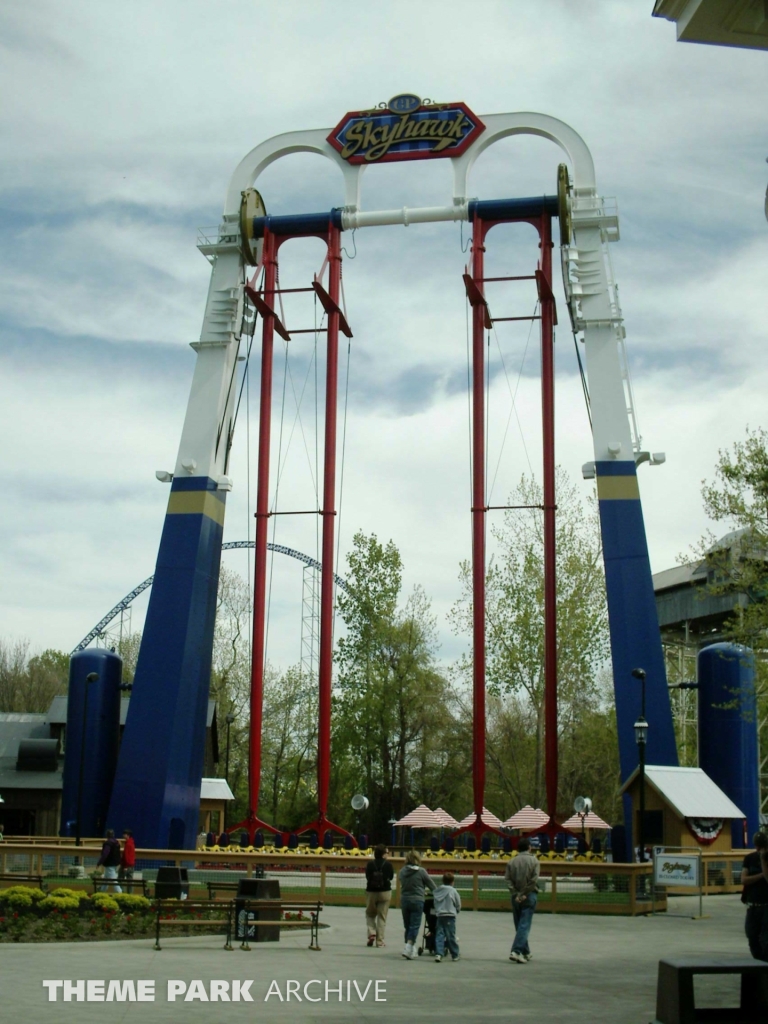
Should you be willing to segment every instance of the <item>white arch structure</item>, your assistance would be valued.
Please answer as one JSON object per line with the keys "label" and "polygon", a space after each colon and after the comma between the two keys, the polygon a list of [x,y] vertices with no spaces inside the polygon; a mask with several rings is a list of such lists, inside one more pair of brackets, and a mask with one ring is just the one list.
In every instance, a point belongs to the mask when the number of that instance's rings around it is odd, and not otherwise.
{"label": "white arch structure", "polygon": [[[247,267],[241,250],[240,219],[241,193],[255,185],[267,166],[293,153],[313,153],[334,162],[343,176],[344,205],[326,216],[344,230],[370,226],[469,220],[468,177],[478,156],[497,141],[516,134],[544,137],[559,146],[569,161],[573,188],[564,199],[571,222],[570,244],[561,245],[565,294],[573,327],[583,341],[591,402],[593,461],[586,462],[584,475],[596,477],[603,535],[622,770],[625,779],[635,767],[633,723],[641,707],[630,669],[642,665],[647,672],[647,701],[657,719],[649,737],[648,763],[677,763],[636,473],[640,461],[659,462],[664,458],[640,450],[624,349],[624,326],[607,246],[619,238],[617,213],[598,195],[592,157],[583,139],[563,121],[537,112],[483,115],[484,129],[453,162],[453,191],[444,206],[366,211],[362,205],[363,164],[350,164],[328,143],[329,129],[289,132],[259,144],[242,159],[231,176],[218,235],[198,246],[213,266],[200,339],[192,344],[198,355],[176,463],[134,691],[112,798],[111,816],[116,828],[141,819],[141,845],[165,846],[168,839],[191,838],[198,758],[186,756],[184,743],[202,741],[201,710],[213,629],[211,597],[216,591],[226,493],[233,488],[227,464],[233,429],[238,355],[243,318]],[[170,753],[150,779],[144,767],[148,751],[163,742]],[[171,723],[171,737],[161,735],[158,712],[163,712],[162,730]]]}

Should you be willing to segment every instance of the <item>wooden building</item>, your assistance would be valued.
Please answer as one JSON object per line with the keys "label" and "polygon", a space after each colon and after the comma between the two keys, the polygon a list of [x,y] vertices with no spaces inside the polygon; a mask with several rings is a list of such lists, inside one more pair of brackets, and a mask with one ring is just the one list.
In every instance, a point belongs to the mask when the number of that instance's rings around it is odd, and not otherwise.
{"label": "wooden building", "polygon": [[[732,849],[732,837],[731,822],[744,822],[744,814],[706,774],[702,769],[690,767],[645,766],[645,800],[644,839],[646,848],[655,846],[678,847],[697,847],[709,851],[728,851]],[[639,798],[640,782],[638,768],[622,787],[622,793],[627,792],[631,796],[633,820],[632,834],[637,837],[640,833]]]}

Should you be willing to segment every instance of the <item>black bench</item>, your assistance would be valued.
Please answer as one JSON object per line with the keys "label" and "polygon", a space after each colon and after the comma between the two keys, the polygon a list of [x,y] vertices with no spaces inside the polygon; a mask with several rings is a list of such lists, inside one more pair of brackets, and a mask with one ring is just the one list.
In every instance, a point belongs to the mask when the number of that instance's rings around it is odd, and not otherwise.
{"label": "black bench", "polygon": [[[155,909],[156,917],[155,950],[161,950],[160,939],[161,928],[186,927],[209,927],[216,924],[227,924],[227,935],[224,950],[233,950],[232,939],[234,931],[236,901],[227,902],[211,900],[205,901],[157,901]],[[318,936],[319,916],[324,904],[320,902],[297,902],[274,899],[268,900],[247,899],[237,902],[238,908],[248,912],[277,911],[279,915],[277,920],[248,920],[248,928],[272,927],[281,929],[310,926],[310,949],[319,950]],[[185,915],[190,911],[220,911],[220,917],[192,918]],[[284,912],[309,914],[309,920],[281,920]],[[162,914],[182,910],[182,917],[163,918]],[[249,940],[243,939],[241,949],[250,950]]]}
{"label": "black bench", "polygon": [[[751,959],[717,960],[686,958],[659,961],[657,989],[656,1020],[653,1024],[697,1024],[708,1021],[732,1021],[741,1024],[764,1024],[768,1019],[768,963]],[[694,999],[694,975],[739,974],[741,978],[740,1007],[731,1009],[696,1009]]]}
{"label": "black bench", "polygon": [[8,873],[2,873],[0,876],[0,883],[10,882],[14,885],[18,884],[22,885],[32,883],[43,891],[47,891],[47,886],[43,876],[39,875]]}
{"label": "black bench", "polygon": [[91,876],[94,894],[102,887],[113,886],[119,886],[124,892],[132,894],[135,887],[140,887],[142,896],[149,898],[149,889],[148,882],[144,879],[116,879],[106,880],[101,876]]}

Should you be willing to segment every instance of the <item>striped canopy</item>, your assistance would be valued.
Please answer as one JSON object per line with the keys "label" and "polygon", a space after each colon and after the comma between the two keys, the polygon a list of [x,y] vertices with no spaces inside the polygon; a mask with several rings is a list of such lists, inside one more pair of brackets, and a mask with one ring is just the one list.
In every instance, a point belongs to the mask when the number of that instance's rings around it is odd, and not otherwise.
{"label": "striped canopy", "polygon": [[439,816],[424,804],[423,804],[399,820],[395,822],[395,826],[404,826],[414,828],[433,828],[437,829],[444,827],[444,823]]}
{"label": "striped canopy", "polygon": [[526,831],[530,831],[538,828],[546,824],[549,820],[549,816],[540,809],[534,809],[531,805],[527,805],[503,823],[504,827]]}
{"label": "striped canopy", "polygon": [[[483,807],[481,818],[482,822],[487,826],[494,828],[502,828],[502,823],[499,818]],[[473,812],[459,823],[459,827],[470,825],[476,820],[476,814]]]}
{"label": "striped canopy", "polygon": [[433,812],[442,820],[444,827],[457,828],[460,824],[446,811],[439,807]]}
{"label": "striped canopy", "polygon": [[[610,830],[611,826],[604,821],[591,810],[584,817],[584,828],[589,829],[601,829]],[[563,827],[579,831],[582,827],[582,819],[580,815],[576,814],[563,823]]]}

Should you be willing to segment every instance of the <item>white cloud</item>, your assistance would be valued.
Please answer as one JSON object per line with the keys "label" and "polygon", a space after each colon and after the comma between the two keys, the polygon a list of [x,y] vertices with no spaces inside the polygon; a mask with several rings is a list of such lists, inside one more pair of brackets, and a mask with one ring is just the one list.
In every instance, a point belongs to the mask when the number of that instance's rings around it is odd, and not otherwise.
{"label": "white cloud", "polygon": [[[556,115],[582,133],[595,158],[599,188],[619,199],[623,240],[611,251],[622,294],[640,422],[649,448],[668,451],[667,466],[640,472],[653,569],[665,568],[705,529],[698,490],[721,448],[764,421],[766,229],[762,214],[764,53],[675,44],[672,25],[652,19],[647,5],[550,3],[544,39],[539,4],[476,2],[468,25],[465,3],[396,1],[380,9],[352,2],[92,3],[67,3],[6,3],[1,13],[4,154],[0,158],[0,229],[4,238],[0,298],[0,398],[3,421],[2,471],[10,485],[4,508],[1,603],[5,632],[28,636],[39,646],[72,647],[119,597],[153,571],[166,496],[153,471],[174,463],[194,357],[184,346],[199,333],[209,269],[194,248],[196,225],[217,223],[229,175],[245,152],[277,132],[335,124],[346,110],[374,104],[407,87],[443,100],[464,99],[477,113],[529,109]],[[353,343],[341,551],[357,528],[396,540],[404,555],[407,586],[423,582],[439,615],[445,657],[457,650],[443,617],[458,593],[457,566],[469,553],[465,311],[459,227],[454,225],[359,231],[356,258],[343,266]],[[552,192],[559,150],[539,139],[514,139],[495,146],[475,166],[471,191],[483,197]],[[306,156],[270,167],[261,184],[271,212],[321,209],[343,200],[336,170]],[[451,187],[447,160],[370,169],[363,182],[368,207],[444,203]],[[575,478],[592,451],[569,334],[563,324],[558,335],[558,459]],[[298,563],[275,560],[269,656],[284,665],[298,656],[301,573]],[[540,460],[537,343],[533,336],[517,395],[526,447],[535,468]],[[244,539],[249,526],[244,408],[233,459],[235,486],[227,512],[226,539]],[[281,487],[281,507],[313,507],[311,476],[297,431]],[[488,266],[533,268],[537,253],[534,239],[500,232],[489,237]],[[491,397],[491,463],[495,464],[510,404],[494,343]],[[529,465],[513,418],[494,494],[500,500]],[[322,258],[316,245],[284,249],[283,283],[306,284]],[[276,540],[315,554],[316,526],[311,517],[280,518]],[[516,382],[528,329],[498,331],[512,385]],[[530,295],[507,290],[493,299],[511,315],[529,313]],[[314,310],[297,302],[286,307],[292,325],[311,326]],[[312,373],[302,419],[314,459]],[[311,341],[294,348],[295,378],[302,378]],[[258,388],[251,387],[251,425],[255,427]],[[245,569],[245,555],[227,561]]]}

